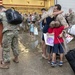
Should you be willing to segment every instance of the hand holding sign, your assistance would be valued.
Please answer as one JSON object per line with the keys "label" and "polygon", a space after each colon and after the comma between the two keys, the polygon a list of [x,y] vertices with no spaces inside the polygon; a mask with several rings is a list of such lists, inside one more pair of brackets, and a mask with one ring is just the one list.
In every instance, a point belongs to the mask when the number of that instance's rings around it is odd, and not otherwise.
{"label": "hand holding sign", "polygon": [[50,46],[54,46],[54,34],[50,34],[46,33],[45,35],[44,33],[45,43],[45,44]]}

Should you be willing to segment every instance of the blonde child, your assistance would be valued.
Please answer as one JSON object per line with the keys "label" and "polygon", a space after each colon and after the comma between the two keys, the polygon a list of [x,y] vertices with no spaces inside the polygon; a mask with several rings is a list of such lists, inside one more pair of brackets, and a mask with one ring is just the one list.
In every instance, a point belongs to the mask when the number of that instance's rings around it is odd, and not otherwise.
{"label": "blonde child", "polygon": [[58,54],[58,51],[60,55],[59,66],[62,66],[63,64],[63,58],[64,54],[63,45],[64,41],[62,37],[63,32],[64,28],[64,26],[59,23],[61,22],[56,21],[52,21],[50,25],[50,28],[48,29],[48,33],[53,34],[54,34],[54,44],[52,52],[52,59],[51,66],[54,66],[52,67],[56,66],[57,62],[56,61],[56,54]]}

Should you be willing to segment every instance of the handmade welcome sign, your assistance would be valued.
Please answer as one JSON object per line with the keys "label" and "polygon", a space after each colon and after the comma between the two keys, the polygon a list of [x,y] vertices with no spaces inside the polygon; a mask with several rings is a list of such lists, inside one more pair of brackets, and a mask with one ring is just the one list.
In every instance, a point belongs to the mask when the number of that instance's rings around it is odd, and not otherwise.
{"label": "handmade welcome sign", "polygon": [[68,34],[66,34],[66,42],[68,43],[74,39],[74,37]]}
{"label": "handmade welcome sign", "polygon": [[68,33],[75,36],[75,25],[73,25],[68,28]]}
{"label": "handmade welcome sign", "polygon": [[54,35],[52,34],[44,34],[45,44],[50,46],[54,46]]}

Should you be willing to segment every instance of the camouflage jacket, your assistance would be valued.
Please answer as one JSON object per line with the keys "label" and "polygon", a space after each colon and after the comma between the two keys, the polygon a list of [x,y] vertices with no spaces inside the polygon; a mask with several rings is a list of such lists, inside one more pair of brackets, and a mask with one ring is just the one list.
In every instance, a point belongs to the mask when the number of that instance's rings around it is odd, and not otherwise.
{"label": "camouflage jacket", "polygon": [[74,25],[75,23],[75,13],[73,11],[67,18],[67,19],[69,23],[69,24]]}
{"label": "camouflage jacket", "polygon": [[66,20],[62,14],[60,14],[56,17],[57,18],[55,19],[61,23],[61,25],[68,26],[68,22],[67,24]]}

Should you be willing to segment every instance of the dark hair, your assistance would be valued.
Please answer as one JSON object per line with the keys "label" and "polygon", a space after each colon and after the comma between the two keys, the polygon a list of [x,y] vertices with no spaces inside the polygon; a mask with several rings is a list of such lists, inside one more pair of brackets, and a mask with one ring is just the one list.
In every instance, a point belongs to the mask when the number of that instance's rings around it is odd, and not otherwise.
{"label": "dark hair", "polygon": [[61,5],[59,4],[54,5],[57,6],[57,10],[61,10]]}
{"label": "dark hair", "polygon": [[42,8],[41,11],[45,10],[46,12],[46,9],[44,8]]}
{"label": "dark hair", "polygon": [[35,21],[33,21],[31,22],[35,24]]}
{"label": "dark hair", "polygon": [[0,9],[5,8],[4,6],[0,5]]}
{"label": "dark hair", "polygon": [[14,10],[16,9],[14,7],[10,7]]}

